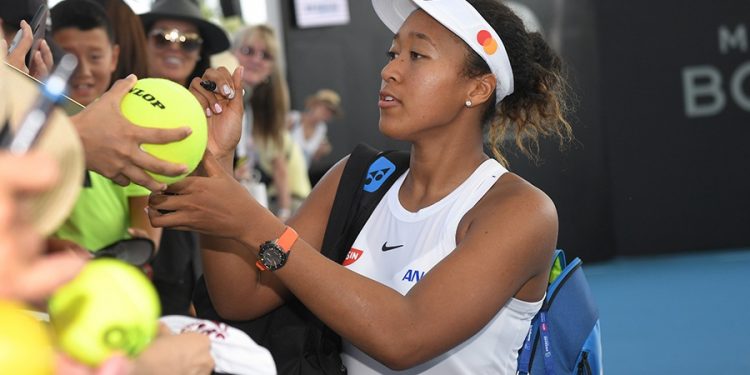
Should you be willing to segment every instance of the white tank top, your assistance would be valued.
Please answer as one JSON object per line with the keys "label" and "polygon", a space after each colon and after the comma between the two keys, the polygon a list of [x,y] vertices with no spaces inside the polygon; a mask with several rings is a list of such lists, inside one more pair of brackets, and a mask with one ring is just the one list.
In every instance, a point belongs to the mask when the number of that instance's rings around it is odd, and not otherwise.
{"label": "white tank top", "polygon": [[[472,208],[507,170],[494,159],[489,159],[481,164],[461,185],[441,200],[416,212],[407,211],[399,202],[398,193],[408,172],[399,177],[379,203],[354,243],[344,263],[349,269],[392,288],[404,295],[433,267],[455,249],[458,224],[468,210]],[[342,358],[350,374],[356,375],[367,374],[516,374],[517,353],[528,331],[531,319],[541,307],[542,301],[531,303],[511,298],[489,323],[476,334],[447,352],[427,362],[406,371],[394,372],[344,340]]]}

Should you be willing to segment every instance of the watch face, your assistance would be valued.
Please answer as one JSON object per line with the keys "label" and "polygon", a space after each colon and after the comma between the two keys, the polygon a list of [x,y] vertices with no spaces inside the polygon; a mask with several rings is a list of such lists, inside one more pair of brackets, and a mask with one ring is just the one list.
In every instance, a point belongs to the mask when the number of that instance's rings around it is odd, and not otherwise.
{"label": "watch face", "polygon": [[261,263],[268,269],[272,271],[281,268],[286,262],[288,254],[281,249],[278,245],[272,242],[267,242],[262,244],[258,255]]}

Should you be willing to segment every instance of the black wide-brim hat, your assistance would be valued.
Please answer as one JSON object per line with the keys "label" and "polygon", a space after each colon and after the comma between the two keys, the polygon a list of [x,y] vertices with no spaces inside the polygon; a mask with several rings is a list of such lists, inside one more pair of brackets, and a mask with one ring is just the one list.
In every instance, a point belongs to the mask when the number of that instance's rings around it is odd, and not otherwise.
{"label": "black wide-brim hat", "polygon": [[199,6],[192,0],[156,0],[150,11],[140,15],[141,20],[147,33],[155,21],[166,19],[172,19],[186,21],[196,25],[204,42],[203,49],[209,54],[215,54],[227,50],[230,45],[226,32],[219,26],[203,18]]}
{"label": "black wide-brim hat", "polygon": [[2,19],[4,24],[8,24],[14,28],[18,28],[21,20],[25,20],[30,22],[37,9],[41,4],[47,2],[43,0],[18,0],[14,1],[2,1],[0,4],[0,19]]}

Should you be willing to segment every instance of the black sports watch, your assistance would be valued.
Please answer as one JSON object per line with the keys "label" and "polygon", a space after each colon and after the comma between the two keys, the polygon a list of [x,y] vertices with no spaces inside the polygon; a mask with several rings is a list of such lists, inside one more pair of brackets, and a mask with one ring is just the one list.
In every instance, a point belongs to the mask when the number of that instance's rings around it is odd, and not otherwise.
{"label": "black sports watch", "polygon": [[274,271],[282,267],[286,262],[288,258],[288,252],[286,252],[278,245],[273,241],[268,241],[261,244],[258,256],[258,262],[261,263],[266,270]]}
{"label": "black sports watch", "polygon": [[284,266],[288,259],[289,253],[293,244],[297,241],[298,235],[292,228],[287,226],[285,230],[279,238],[272,241],[267,241],[261,244],[256,265],[259,269],[263,271],[267,270],[274,271]]}

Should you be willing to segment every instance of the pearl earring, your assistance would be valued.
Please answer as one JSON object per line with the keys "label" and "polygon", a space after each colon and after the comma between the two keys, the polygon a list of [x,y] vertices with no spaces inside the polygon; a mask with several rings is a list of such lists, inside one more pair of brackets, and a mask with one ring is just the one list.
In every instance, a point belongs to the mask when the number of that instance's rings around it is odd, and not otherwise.
{"label": "pearl earring", "polygon": [[472,104],[471,100],[466,100],[465,102],[465,106],[468,108],[470,108]]}

